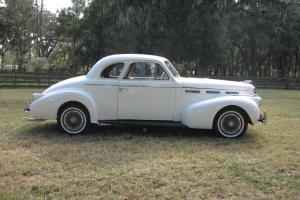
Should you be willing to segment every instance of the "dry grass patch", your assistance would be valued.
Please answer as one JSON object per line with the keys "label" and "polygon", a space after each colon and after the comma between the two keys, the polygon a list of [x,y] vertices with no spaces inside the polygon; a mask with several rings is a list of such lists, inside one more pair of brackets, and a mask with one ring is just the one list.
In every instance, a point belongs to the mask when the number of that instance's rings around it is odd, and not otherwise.
{"label": "dry grass patch", "polygon": [[61,133],[54,121],[38,123],[24,122],[22,110],[23,103],[34,90],[23,89],[17,90],[1,89],[0,97],[0,199],[132,199],[240,199],[244,198],[273,199],[285,198],[290,199],[297,199],[300,195],[300,91],[266,90],[259,90],[259,94],[264,98],[263,105],[268,111],[270,119],[269,124],[265,126],[261,125],[250,127],[246,136],[236,140],[221,139],[208,131],[168,128],[149,128],[145,131],[143,127],[113,126],[95,126],[85,135],[70,137]]}

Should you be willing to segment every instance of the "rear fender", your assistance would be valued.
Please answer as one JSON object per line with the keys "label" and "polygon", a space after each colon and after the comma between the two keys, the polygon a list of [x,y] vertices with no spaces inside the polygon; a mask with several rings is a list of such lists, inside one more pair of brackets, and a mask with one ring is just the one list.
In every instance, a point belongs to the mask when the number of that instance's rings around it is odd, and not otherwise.
{"label": "rear fender", "polygon": [[78,102],[82,104],[88,109],[90,116],[91,122],[93,123],[97,123],[96,103],[94,101],[87,93],[79,90],[61,90],[63,91],[58,91],[50,93],[44,95],[40,98],[34,101],[30,106],[30,114],[33,118],[38,119],[54,119],[57,117],[57,113],[60,106],[67,102],[74,101]]}
{"label": "rear fender", "polygon": [[259,119],[260,113],[259,107],[257,103],[258,99],[250,97],[242,96],[223,96],[225,97],[220,97],[197,102],[186,107],[184,109],[182,113],[182,123],[186,125],[191,128],[209,129],[213,129],[213,122],[216,115],[220,110],[226,107],[231,106],[235,106],[240,108],[244,110],[248,115],[251,121],[251,123],[255,123]]}

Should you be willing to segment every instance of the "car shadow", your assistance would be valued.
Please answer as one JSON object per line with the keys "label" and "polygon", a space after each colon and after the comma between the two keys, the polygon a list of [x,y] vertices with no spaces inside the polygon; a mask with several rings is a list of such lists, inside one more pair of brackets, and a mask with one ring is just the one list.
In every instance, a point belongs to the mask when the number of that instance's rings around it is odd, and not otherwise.
{"label": "car shadow", "polygon": [[223,144],[227,145],[232,143],[247,144],[256,144],[258,139],[257,135],[253,129],[249,134],[249,132],[241,138],[237,139],[228,139],[217,136],[212,130],[204,130],[175,127],[166,127],[126,125],[92,125],[86,133],[80,135],[72,136],[66,134],[60,129],[55,121],[48,121],[50,122],[36,123],[31,123],[23,129],[16,133],[15,137],[19,140],[33,139],[34,140],[42,140],[55,141],[56,143],[65,142],[66,139],[68,142],[81,143],[95,142],[97,141],[113,139],[124,140],[130,140],[142,138],[165,140],[171,141],[172,140],[187,140],[203,142]]}

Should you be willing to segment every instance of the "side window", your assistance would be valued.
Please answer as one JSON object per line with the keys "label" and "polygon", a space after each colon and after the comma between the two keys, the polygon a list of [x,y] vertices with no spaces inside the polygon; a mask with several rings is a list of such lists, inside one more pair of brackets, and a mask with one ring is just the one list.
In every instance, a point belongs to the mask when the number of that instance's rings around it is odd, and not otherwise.
{"label": "side window", "polygon": [[140,80],[168,80],[169,78],[168,74],[166,72],[161,65],[151,62],[140,62],[136,63],[132,63],[129,67],[129,69],[126,76],[125,75],[125,79]]}
{"label": "side window", "polygon": [[115,63],[117,64],[113,64],[107,67],[102,71],[101,76],[103,78],[113,78],[117,79],[119,76],[124,66],[124,63]]}

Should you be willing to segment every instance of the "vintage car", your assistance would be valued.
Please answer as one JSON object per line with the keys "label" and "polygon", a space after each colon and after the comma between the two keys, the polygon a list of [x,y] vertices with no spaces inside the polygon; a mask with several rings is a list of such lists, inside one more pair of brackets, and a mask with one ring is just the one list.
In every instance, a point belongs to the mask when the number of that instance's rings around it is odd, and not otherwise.
{"label": "vintage car", "polygon": [[182,78],[168,59],[158,56],[130,54],[108,56],[98,61],[86,75],[73,78],[55,84],[41,93],[33,94],[33,102],[25,107],[29,120],[43,120],[56,119],[60,127],[66,132],[73,135],[85,132],[90,124],[115,124],[119,123],[149,125],[177,126],[198,129],[212,129],[221,136],[229,138],[235,138],[244,135],[249,123],[253,124],[259,121],[264,123],[266,119],[266,113],[261,114],[259,107],[261,99],[256,93],[254,86],[246,82],[240,82],[226,81],[203,78]]}

